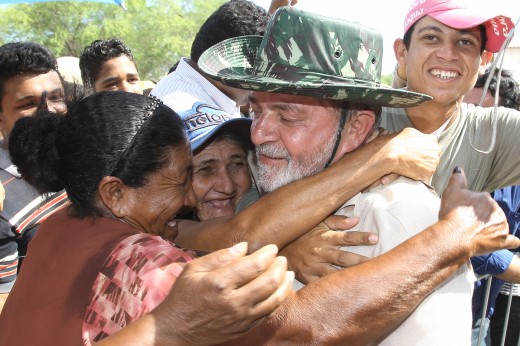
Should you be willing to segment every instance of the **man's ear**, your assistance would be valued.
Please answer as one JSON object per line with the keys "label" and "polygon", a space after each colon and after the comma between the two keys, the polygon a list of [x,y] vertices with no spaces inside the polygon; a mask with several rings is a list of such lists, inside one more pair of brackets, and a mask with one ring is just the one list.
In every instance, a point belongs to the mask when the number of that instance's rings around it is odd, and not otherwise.
{"label": "man's ear", "polygon": [[481,61],[479,67],[479,72],[478,70],[479,75],[481,75],[485,74],[487,68],[493,57],[493,53],[489,52],[484,50],[481,55]]}
{"label": "man's ear", "polygon": [[342,139],[338,151],[343,155],[356,149],[363,144],[371,133],[375,122],[375,113],[371,110],[360,110],[357,114],[348,121],[343,132]]}
{"label": "man's ear", "polygon": [[120,178],[112,176],[103,177],[98,186],[98,190],[100,198],[103,203],[112,213],[115,217],[122,218],[127,216],[130,199],[132,198],[132,191]]}

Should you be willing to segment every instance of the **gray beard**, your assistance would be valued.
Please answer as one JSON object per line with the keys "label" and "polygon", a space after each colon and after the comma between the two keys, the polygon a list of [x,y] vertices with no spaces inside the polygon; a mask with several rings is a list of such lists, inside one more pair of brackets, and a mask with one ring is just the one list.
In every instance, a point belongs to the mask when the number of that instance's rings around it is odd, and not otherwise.
{"label": "gray beard", "polygon": [[335,142],[335,138],[331,138],[331,140],[326,144],[325,148],[321,148],[308,155],[302,160],[298,160],[292,159],[285,148],[278,148],[271,144],[264,144],[256,147],[257,160],[260,153],[268,157],[283,158],[287,163],[286,167],[276,168],[265,165],[258,161],[259,170],[258,171],[258,179],[257,183],[263,192],[271,192],[285,185],[303,178],[320,172],[324,169],[327,162],[332,154]]}

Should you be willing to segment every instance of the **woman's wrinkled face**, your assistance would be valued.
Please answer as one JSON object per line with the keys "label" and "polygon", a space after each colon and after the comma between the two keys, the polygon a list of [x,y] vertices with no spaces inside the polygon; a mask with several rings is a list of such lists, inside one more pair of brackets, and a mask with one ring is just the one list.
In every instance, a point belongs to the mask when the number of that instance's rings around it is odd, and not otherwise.
{"label": "woman's wrinkled face", "polygon": [[247,163],[246,152],[238,142],[230,139],[224,139],[212,142],[201,151],[194,156],[193,163],[193,179],[192,184],[197,200],[196,206],[198,215],[201,220],[205,220],[222,216],[230,216],[234,214],[236,206],[241,197],[251,188],[251,178],[249,172]]}
{"label": "woman's wrinkled face", "polygon": [[195,204],[195,197],[191,184],[191,161],[192,157],[190,148],[187,143],[175,149],[171,150],[167,164],[159,170],[149,175],[147,183],[142,187],[131,189],[127,202],[129,211],[124,220],[144,232],[159,235],[166,239],[174,239],[178,231],[177,224],[175,219],[177,214],[183,206],[193,207]]}

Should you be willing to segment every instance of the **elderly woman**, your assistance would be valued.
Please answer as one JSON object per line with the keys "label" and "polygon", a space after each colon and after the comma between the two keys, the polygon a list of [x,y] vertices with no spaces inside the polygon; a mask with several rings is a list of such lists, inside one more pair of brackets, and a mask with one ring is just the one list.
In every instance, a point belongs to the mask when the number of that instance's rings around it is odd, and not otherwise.
{"label": "elderly woman", "polygon": [[251,119],[231,116],[217,107],[196,102],[192,110],[179,114],[184,124],[190,143],[193,154],[193,171],[192,186],[197,200],[193,214],[185,215],[198,221],[206,220],[216,217],[233,215],[243,197],[255,195],[258,200],[258,192],[252,186],[252,181],[247,160],[248,152],[252,147],[250,136]]}
{"label": "elderly woman", "polygon": [[[57,343],[66,345],[89,344],[115,332],[152,310],[163,300],[184,268],[190,273],[190,262],[197,254],[176,247],[166,239],[173,239],[177,231],[176,215],[183,206],[195,203],[190,176],[191,152],[180,120],[176,114],[158,101],[130,93],[110,92],[92,95],[73,106],[66,117],[44,111],[17,124],[10,141],[13,157],[24,178],[42,192],[56,191],[65,187],[71,201],[69,209],[49,218],[30,245],[31,253],[0,318],[1,339],[8,344]],[[251,256],[243,257],[248,249],[243,244],[214,257],[204,257],[193,262],[208,271],[195,282],[176,294],[183,296],[177,309],[178,337],[198,344],[217,343],[239,336],[259,319],[273,311],[287,293],[292,279],[286,273],[286,261],[275,260],[276,248],[268,247]],[[204,304],[189,303],[191,299],[200,300],[191,290],[204,291]],[[20,334],[15,321],[22,318],[27,331]],[[247,275],[234,274],[241,266]],[[226,296],[220,292],[228,290],[234,295]],[[185,323],[189,326],[190,333],[186,333]],[[205,317],[192,319],[197,314]],[[191,333],[197,336],[190,340]]]}

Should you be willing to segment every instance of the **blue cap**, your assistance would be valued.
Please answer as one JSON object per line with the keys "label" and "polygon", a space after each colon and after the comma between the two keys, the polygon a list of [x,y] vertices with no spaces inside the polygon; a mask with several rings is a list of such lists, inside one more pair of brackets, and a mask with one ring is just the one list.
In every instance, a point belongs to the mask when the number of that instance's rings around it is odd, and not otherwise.
{"label": "blue cap", "polygon": [[180,113],[179,114],[184,124],[191,146],[192,152],[194,152],[204,144],[213,138],[218,134],[226,132],[234,134],[240,137],[244,143],[252,145],[250,135],[251,120],[246,118],[230,115],[218,107],[213,105],[209,105],[201,102],[196,102],[191,109]]}

